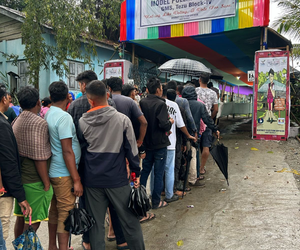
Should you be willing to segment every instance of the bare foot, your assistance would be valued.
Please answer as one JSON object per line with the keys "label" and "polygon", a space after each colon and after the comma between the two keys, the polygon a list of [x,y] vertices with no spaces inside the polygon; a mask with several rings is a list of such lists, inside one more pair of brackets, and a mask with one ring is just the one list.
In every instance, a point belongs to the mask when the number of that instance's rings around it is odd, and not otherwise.
{"label": "bare foot", "polygon": [[87,250],[91,250],[91,248],[90,243],[88,243],[82,242],[82,244],[83,248]]}

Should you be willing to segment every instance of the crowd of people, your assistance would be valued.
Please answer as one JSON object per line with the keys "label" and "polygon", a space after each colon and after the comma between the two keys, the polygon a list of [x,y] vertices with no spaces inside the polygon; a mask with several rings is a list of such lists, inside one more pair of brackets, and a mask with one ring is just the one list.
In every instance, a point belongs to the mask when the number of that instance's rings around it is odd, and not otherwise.
{"label": "crowd of people", "polygon": [[[7,114],[11,101],[5,87],[0,86],[0,249],[5,249],[5,241],[8,237],[13,202],[15,201],[14,213],[17,217],[14,229],[15,239],[28,229],[30,220],[35,231],[39,228],[40,222],[48,220],[49,238],[49,250],[69,250],[69,232],[65,230],[64,222],[68,216],[70,210],[74,208],[75,198],[80,196],[80,207],[84,208],[95,220],[95,225],[82,236],[82,246],[84,250],[90,249],[97,250],[105,249],[105,219],[108,218],[110,228],[106,239],[110,241],[116,240],[117,249],[145,250],[141,224],[156,218],[154,212],[148,212],[146,217],[137,218],[127,207],[132,187],[128,184],[130,173],[135,173],[134,189],[142,185],[146,186],[150,175],[151,204],[153,210],[163,208],[176,201],[194,187],[205,187],[204,181],[206,170],[205,165],[210,147],[213,142],[213,133],[220,135],[213,119],[217,113],[218,98],[217,93],[207,87],[209,75],[201,75],[197,81],[186,82],[184,86],[174,81],[162,84],[159,79],[154,77],[148,80],[146,88],[140,95],[137,87],[129,84],[123,84],[122,79],[116,77],[99,81],[95,72],[87,70],[77,76],[76,80],[79,84],[82,96],[76,99],[69,92],[67,85],[62,81],[53,82],[49,87],[50,96],[40,100],[39,91],[32,87],[25,87],[18,92],[17,96],[22,112],[9,123]],[[185,154],[190,151],[192,156],[188,178],[189,186],[183,187],[183,174],[185,163]]]}

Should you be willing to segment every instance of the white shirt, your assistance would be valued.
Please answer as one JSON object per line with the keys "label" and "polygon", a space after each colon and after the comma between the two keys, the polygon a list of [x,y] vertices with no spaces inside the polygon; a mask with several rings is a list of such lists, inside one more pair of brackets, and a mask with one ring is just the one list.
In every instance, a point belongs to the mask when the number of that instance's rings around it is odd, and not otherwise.
{"label": "white shirt", "polygon": [[166,148],[169,150],[175,150],[176,148],[176,127],[179,128],[185,127],[185,124],[182,117],[181,112],[177,103],[166,99],[166,103],[169,115],[174,121],[174,123],[173,123],[170,131],[172,132],[169,136],[169,140],[171,144]]}
{"label": "white shirt", "polygon": [[213,106],[213,105],[218,104],[218,98],[216,92],[208,88],[203,88],[199,87],[197,88],[196,89],[197,97],[202,101],[203,101],[207,109],[207,113],[208,112],[210,116],[211,114],[211,110]]}

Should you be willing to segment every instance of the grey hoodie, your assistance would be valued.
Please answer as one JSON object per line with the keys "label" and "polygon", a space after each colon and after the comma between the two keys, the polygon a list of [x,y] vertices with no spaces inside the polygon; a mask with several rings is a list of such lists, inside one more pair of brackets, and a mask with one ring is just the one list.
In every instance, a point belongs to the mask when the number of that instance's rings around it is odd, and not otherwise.
{"label": "grey hoodie", "polygon": [[85,113],[79,121],[79,125],[83,136],[86,141],[88,146],[85,156],[84,180],[85,186],[93,188],[114,188],[128,185],[127,171],[126,166],[126,157],[128,160],[131,171],[136,173],[137,178],[140,173],[139,161],[136,140],[131,122],[127,116],[118,112],[113,107],[108,106]]}

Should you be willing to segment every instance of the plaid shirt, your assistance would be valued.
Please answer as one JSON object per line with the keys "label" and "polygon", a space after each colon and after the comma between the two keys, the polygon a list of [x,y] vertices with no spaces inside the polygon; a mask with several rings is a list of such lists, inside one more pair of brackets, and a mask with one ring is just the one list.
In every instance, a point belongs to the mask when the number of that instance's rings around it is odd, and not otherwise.
{"label": "plaid shirt", "polygon": [[49,139],[48,126],[46,121],[40,117],[33,113],[29,111],[24,111],[16,118],[12,124],[13,131],[17,141],[20,156],[28,158],[34,160],[48,160],[51,156],[51,148]]}

